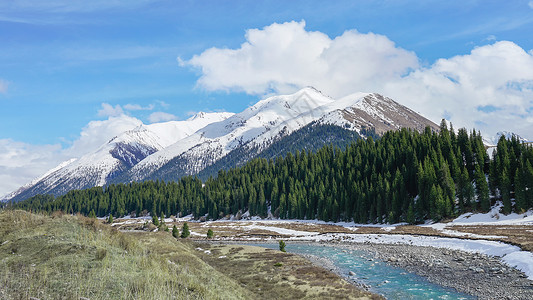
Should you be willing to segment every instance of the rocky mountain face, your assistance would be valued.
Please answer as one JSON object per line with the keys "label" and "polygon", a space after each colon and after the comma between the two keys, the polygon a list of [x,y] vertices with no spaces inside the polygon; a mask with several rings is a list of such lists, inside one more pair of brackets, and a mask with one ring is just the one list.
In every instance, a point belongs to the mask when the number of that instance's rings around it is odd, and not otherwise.
{"label": "rocky mountain face", "polygon": [[183,176],[198,174],[202,177],[214,175],[221,169],[237,166],[257,156],[271,158],[291,151],[304,149],[315,150],[326,144],[342,144],[371,135],[380,135],[387,131],[406,127],[421,131],[427,126],[438,131],[437,125],[408,108],[397,103],[391,99],[375,93],[358,93],[336,100],[310,87],[289,95],[275,96],[262,100],[238,114],[224,113],[200,114],[188,120],[145,125],[114,138],[94,152],[55,168],[39,179],[13,193],[8,198],[17,201],[42,193],[60,195],[74,189],[81,189],[113,183],[148,180],[152,179],[175,180]]}

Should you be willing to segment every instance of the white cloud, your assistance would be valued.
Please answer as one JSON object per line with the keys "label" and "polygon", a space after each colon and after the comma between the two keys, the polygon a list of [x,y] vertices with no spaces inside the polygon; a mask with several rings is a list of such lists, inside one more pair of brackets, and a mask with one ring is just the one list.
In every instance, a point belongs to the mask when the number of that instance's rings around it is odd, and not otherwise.
{"label": "white cloud", "polygon": [[155,102],[159,105],[164,108],[167,108],[171,105],[169,104],[164,101],[160,100],[156,100]]}
{"label": "white cloud", "polygon": [[511,130],[528,138],[533,139],[533,55],[512,42],[503,41],[473,49],[470,54],[453,57],[449,59],[440,59],[431,66],[417,70],[403,78],[387,82],[382,91],[415,110],[436,121],[448,113],[452,122],[462,127],[480,129],[486,136],[493,135],[498,131]]}
{"label": "white cloud", "polygon": [[7,193],[17,189],[48,170],[60,162],[59,153],[60,155],[61,145],[34,145],[16,141],[9,139],[0,139],[0,197]]}
{"label": "white cloud", "polygon": [[311,85],[333,96],[339,96],[355,90],[375,90],[379,82],[404,75],[411,69],[418,67],[418,60],[415,54],[397,47],[387,37],[371,33],[364,34],[352,29],[331,40],[325,33],[305,31],[305,21],[279,24],[275,23],[262,29],[251,29],[246,31],[246,42],[237,49],[227,49],[211,48],[187,61],[179,59],[181,65],[201,69],[201,76],[198,81],[199,86],[208,90],[243,91],[250,94],[287,93],[302,87]]}
{"label": "white cloud", "polygon": [[0,80],[0,94],[4,94],[7,93],[8,87],[8,82],[1,79]]}
{"label": "white cloud", "polygon": [[532,10],[533,8],[533,1],[529,1],[528,5]]}
{"label": "white cloud", "polygon": [[47,171],[57,166],[58,164],[71,158],[78,158],[85,154],[92,152],[115,136],[127,130],[130,130],[142,124],[140,120],[126,115],[122,115],[114,117],[110,117],[106,120],[92,121],[87,124],[81,131],[79,136],[69,147],[64,149],[59,145],[34,145],[8,139],[0,139],[0,197],[19,188],[21,186],[42,175]]}
{"label": "white cloud", "polygon": [[99,110],[98,111],[98,116],[104,117],[108,117],[119,116],[124,114],[124,112],[121,106],[117,104],[115,107],[107,103],[103,103],[101,104],[102,108]]}
{"label": "white cloud", "polygon": [[169,121],[177,120],[178,118],[174,115],[169,113],[163,112],[155,112],[151,114],[150,114],[148,118],[150,123],[164,122]]}
{"label": "white cloud", "polygon": [[144,106],[144,107],[138,104],[127,104],[122,107],[126,110],[132,111],[145,110],[152,110],[154,109],[154,105],[152,104],[148,104],[150,105]]}
{"label": "white cloud", "polygon": [[[455,126],[480,129],[484,135],[492,135],[501,130],[513,131],[533,140],[533,50],[528,52],[512,42],[503,41],[473,49],[470,54],[439,60],[427,67],[420,67],[415,54],[398,47],[385,36],[370,33],[363,34],[351,29],[332,39],[323,33],[306,31],[304,21],[269,25],[261,29],[251,29],[246,32],[246,41],[237,49],[226,49],[214,48],[208,49],[186,61],[179,59],[181,65],[196,68],[201,71],[197,85],[207,90],[242,91],[251,94],[288,93],[300,88],[311,85],[334,97],[338,97],[355,92],[380,92],[419,112],[438,123],[442,117],[449,116]],[[490,40],[497,38],[490,36]]]}
{"label": "white cloud", "polygon": [[73,142],[71,146],[63,151],[63,153],[67,158],[78,157],[95,150],[102,145],[114,137],[125,131],[130,130],[142,124],[141,121],[133,117],[127,116],[122,114],[122,115],[110,117],[106,120],[97,120],[89,122],[82,130],[79,137]]}

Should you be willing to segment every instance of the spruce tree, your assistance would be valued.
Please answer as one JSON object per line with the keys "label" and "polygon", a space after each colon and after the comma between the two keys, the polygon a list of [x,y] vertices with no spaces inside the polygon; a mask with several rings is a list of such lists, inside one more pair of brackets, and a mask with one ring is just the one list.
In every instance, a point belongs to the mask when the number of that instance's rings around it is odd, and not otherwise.
{"label": "spruce tree", "polygon": [[187,222],[184,222],[182,229],[181,238],[186,238],[190,236],[190,233],[189,228]]}
{"label": "spruce tree", "polygon": [[175,224],[174,225],[172,231],[172,235],[174,238],[178,238],[179,236],[179,230],[177,228]]}
{"label": "spruce tree", "polygon": [[156,216],[154,212],[154,216],[153,214],[152,219],[153,224],[157,227],[159,227],[159,223],[160,225],[157,215]]}
{"label": "spruce tree", "polygon": [[282,252],[286,252],[285,248],[286,246],[285,242],[282,240],[280,240],[279,243],[279,250]]}
{"label": "spruce tree", "polygon": [[410,224],[412,225],[416,223],[415,213],[414,212],[413,206],[412,202],[409,206],[406,217],[406,221]]}
{"label": "spruce tree", "polygon": [[208,229],[207,234],[207,238],[209,239],[213,238],[214,234],[213,230],[212,229]]}
{"label": "spruce tree", "polygon": [[481,211],[486,212],[488,212],[490,208],[490,201],[488,185],[486,179],[484,172],[482,170],[480,165],[476,165],[475,177],[476,179],[477,196]]}
{"label": "spruce tree", "polygon": [[110,214],[107,221],[110,225],[111,224],[113,223],[113,218],[112,214]]}

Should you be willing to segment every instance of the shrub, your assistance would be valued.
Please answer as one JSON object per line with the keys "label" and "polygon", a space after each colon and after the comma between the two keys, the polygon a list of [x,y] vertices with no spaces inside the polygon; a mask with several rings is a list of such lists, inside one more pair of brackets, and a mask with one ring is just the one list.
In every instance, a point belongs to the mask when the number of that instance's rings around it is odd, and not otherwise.
{"label": "shrub", "polygon": [[213,239],[214,233],[212,229],[208,229],[207,234],[207,238],[211,239],[212,237]]}

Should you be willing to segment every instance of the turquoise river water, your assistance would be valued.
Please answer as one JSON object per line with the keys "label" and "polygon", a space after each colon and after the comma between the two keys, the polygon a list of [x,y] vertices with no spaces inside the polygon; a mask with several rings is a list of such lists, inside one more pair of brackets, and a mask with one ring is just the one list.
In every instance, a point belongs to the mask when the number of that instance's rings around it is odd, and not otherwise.
{"label": "turquoise river water", "polygon": [[[344,248],[331,246],[325,246],[317,244],[287,243],[286,250],[292,253],[313,255],[321,258],[325,258],[332,262],[339,270],[343,276],[348,277],[369,286],[371,291],[382,295],[389,299],[476,299],[475,297],[458,292],[453,289],[441,286],[430,282],[425,278],[396,267],[387,264],[374,258],[371,253],[364,251],[349,250]],[[279,245],[271,243],[259,243],[251,245],[277,249]],[[354,272],[356,276],[347,276],[350,271]]]}

